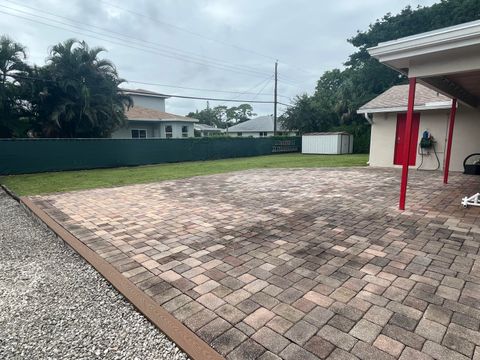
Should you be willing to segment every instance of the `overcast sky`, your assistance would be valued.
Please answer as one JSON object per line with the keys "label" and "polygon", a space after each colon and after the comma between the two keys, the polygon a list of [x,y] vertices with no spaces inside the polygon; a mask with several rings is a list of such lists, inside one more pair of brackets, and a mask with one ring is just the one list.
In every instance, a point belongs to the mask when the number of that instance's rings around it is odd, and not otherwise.
{"label": "overcast sky", "polygon": [[[115,62],[121,77],[130,81],[125,87],[148,89],[168,94],[235,99],[271,100],[273,91],[273,71],[275,58],[279,60],[279,101],[287,103],[296,95],[304,92],[312,93],[319,76],[325,71],[340,66],[355,49],[345,40],[388,12],[396,13],[406,6],[431,5],[436,0],[295,0],[135,0],[63,0],[0,0],[0,32],[8,35],[28,48],[29,62],[44,65],[50,46],[71,37],[87,41],[90,46],[102,46],[108,50],[103,56]],[[182,115],[205,107],[206,101],[170,98],[166,102],[167,111]],[[273,114],[273,104],[254,104],[254,111],[259,114]],[[210,100],[211,107],[221,104],[235,105]],[[173,87],[208,89],[200,91]],[[164,85],[140,84],[132,81]]]}

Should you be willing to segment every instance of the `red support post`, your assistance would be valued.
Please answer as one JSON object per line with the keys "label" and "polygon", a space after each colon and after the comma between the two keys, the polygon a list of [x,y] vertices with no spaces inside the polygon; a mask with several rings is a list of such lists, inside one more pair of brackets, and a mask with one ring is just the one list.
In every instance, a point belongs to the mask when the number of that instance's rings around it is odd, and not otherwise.
{"label": "red support post", "polygon": [[408,178],[408,173],[410,160],[411,146],[411,137],[413,117],[415,99],[416,83],[416,77],[409,78],[409,91],[407,112],[405,132],[404,143],[404,153],[402,171],[401,183],[400,192],[399,209],[404,211],[405,207],[406,197]]}
{"label": "red support post", "polygon": [[444,184],[448,184],[449,169],[451,153],[452,141],[453,132],[454,128],[456,114],[457,104],[457,99],[453,99],[452,101],[452,105],[450,114],[449,127],[446,151],[444,169]]}

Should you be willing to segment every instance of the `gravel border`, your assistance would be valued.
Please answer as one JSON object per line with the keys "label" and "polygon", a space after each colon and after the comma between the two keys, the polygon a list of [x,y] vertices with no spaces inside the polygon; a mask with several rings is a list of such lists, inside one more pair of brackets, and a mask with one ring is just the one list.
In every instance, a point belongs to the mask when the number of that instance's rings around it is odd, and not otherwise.
{"label": "gravel border", "polygon": [[144,317],[119,293],[85,261],[51,232],[34,219],[14,200],[0,189],[0,359],[165,359],[184,360],[188,357],[173,343]]}

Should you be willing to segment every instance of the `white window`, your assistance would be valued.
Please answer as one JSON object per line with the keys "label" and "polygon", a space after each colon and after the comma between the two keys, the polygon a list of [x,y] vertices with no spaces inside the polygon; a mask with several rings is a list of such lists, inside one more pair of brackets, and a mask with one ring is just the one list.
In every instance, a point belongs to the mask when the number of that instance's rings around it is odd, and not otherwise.
{"label": "white window", "polygon": [[242,137],[243,133],[242,135],[242,132],[237,132],[237,136],[240,137]]}
{"label": "white window", "polygon": [[188,126],[182,126],[182,137],[184,138],[188,137]]}
{"label": "white window", "polygon": [[165,134],[166,138],[172,138],[173,136],[173,130],[171,125],[167,125],[166,127],[165,125]]}
{"label": "white window", "polygon": [[267,136],[267,132],[260,132],[259,135],[261,137],[266,137]]}
{"label": "white window", "polygon": [[143,139],[147,138],[147,133],[146,129],[132,129],[131,132],[131,137],[134,139]]}

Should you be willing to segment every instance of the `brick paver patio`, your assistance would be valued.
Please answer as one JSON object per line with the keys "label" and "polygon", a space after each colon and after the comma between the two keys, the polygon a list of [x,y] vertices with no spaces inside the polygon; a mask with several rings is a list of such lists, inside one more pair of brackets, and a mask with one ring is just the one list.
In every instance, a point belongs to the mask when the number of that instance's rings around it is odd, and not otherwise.
{"label": "brick paver patio", "polygon": [[412,172],[406,212],[397,211],[399,172],[394,170],[362,169],[298,169],[294,170],[257,170],[148,184],[35,197],[34,201],[78,238],[112,264],[141,289],[228,359],[409,359],[455,359],[480,358],[480,208],[462,209],[459,204],[461,197],[480,190],[480,178],[454,174],[448,186],[443,186],[440,173]]}

